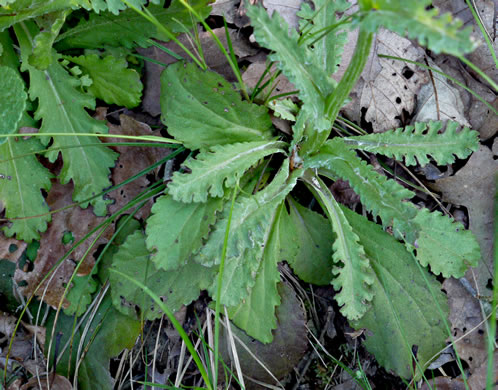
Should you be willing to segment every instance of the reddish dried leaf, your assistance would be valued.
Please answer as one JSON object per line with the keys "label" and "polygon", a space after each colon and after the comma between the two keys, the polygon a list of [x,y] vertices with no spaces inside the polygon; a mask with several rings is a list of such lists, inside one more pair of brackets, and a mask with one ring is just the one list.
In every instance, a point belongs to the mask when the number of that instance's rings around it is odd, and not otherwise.
{"label": "reddish dried leaf", "polygon": [[[83,259],[85,253],[89,248],[92,242],[97,237],[98,231],[75,249],[67,259],[63,261],[54,273],[37,289],[42,280],[71,247],[73,243],[63,244],[63,236],[67,233],[71,233],[75,243],[81,239],[92,229],[104,221],[105,217],[96,217],[91,208],[83,209],[76,206],[56,213],[52,217],[52,221],[48,229],[42,236],[34,267],[31,271],[16,270],[14,278],[17,283],[21,285],[20,289],[24,295],[29,296],[36,291],[36,296],[43,296],[43,301],[52,306],[58,306],[68,282],[74,270],[77,263]],[[56,210],[72,204],[72,195],[73,187],[72,183],[63,186],[56,182],[46,198],[51,210]],[[113,228],[108,228],[104,234],[100,237],[83,261],[78,271],[78,275],[82,276],[90,273],[94,265],[93,253],[99,245],[105,242],[113,234]],[[64,308],[69,306],[69,302],[65,299],[63,303]]]}
{"label": "reddish dried leaf", "polygon": [[[152,147],[118,146],[120,147],[112,147],[119,152],[120,156],[115,166],[111,171],[111,177],[114,185],[121,183],[127,179],[167,156],[171,150],[161,147]],[[109,193],[110,198],[115,199],[115,203],[109,206],[109,210],[112,214],[118,211],[147,187],[150,183],[145,175],[120,188]],[[153,132],[149,125],[138,121],[131,117],[126,115],[120,115],[120,126],[109,124],[109,134],[115,134],[137,136],[141,136],[160,135]],[[135,214],[135,217],[145,219],[149,216],[153,201],[151,200]],[[115,138],[106,138],[104,142],[123,142],[127,140]],[[157,173],[158,167],[154,172]]]}

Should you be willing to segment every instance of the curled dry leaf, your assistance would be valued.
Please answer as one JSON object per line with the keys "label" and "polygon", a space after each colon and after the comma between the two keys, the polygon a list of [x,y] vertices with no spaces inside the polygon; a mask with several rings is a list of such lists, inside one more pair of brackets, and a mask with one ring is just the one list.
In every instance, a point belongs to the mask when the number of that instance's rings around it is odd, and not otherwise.
{"label": "curled dry leaf", "polygon": [[[115,166],[111,171],[111,176],[112,180],[115,185],[121,183],[127,179],[167,156],[171,150],[161,147],[118,146],[112,148],[119,152],[120,156]],[[113,214],[117,212],[135,197],[145,190],[150,183],[145,174],[144,175],[120,188],[109,193],[109,197],[115,199],[115,202],[109,206],[109,211]],[[153,132],[149,125],[138,121],[131,117],[126,115],[120,115],[120,126],[108,124],[109,130],[109,134],[114,134],[136,136],[142,136],[160,135]],[[147,218],[153,203],[151,198],[135,215],[136,218]],[[127,140],[115,138],[106,138],[104,142],[123,142]],[[156,168],[155,173],[160,169]]]}
{"label": "curled dry leaf", "polygon": [[[411,64],[400,61],[379,57],[380,54],[399,57],[418,62],[424,55],[424,51],[420,48],[413,45],[411,41],[382,28],[376,36],[367,64],[359,80],[351,94],[352,101],[344,108],[348,116],[359,123],[363,115],[366,122],[370,122],[376,131],[382,131],[398,127],[403,123],[404,117],[415,109],[416,95],[422,85],[428,82],[427,74]],[[347,49],[342,62],[348,61]],[[341,64],[340,69],[346,68]]]}
{"label": "curled dry leaf", "polygon": [[[85,236],[92,229],[104,221],[105,217],[96,217],[91,208],[83,209],[76,206],[53,214],[52,221],[47,230],[41,237],[39,250],[32,270],[25,271],[17,269],[14,278],[24,296],[29,296],[35,292],[37,296],[43,296],[43,301],[52,306],[58,306],[68,282],[78,262],[84,260],[78,271],[78,275],[82,276],[90,273],[94,265],[95,260],[93,254],[99,245],[105,242],[113,233],[110,226],[97,241],[86,257],[84,257],[85,253],[90,247],[91,243],[96,239],[98,232],[95,233],[73,251],[70,256],[59,265],[54,273],[40,285],[42,280],[73,245]],[[72,198],[73,187],[72,182],[66,185],[55,183],[48,194],[47,201],[51,210],[57,210],[73,203]],[[63,303],[64,309],[70,305],[66,298]],[[68,237],[73,238],[67,242]]]}
{"label": "curled dry leaf", "polygon": [[66,377],[56,374],[52,374],[48,376],[36,377],[38,376],[33,377],[26,383],[20,387],[20,390],[30,390],[34,389],[41,390],[72,390],[73,388],[72,384]]}

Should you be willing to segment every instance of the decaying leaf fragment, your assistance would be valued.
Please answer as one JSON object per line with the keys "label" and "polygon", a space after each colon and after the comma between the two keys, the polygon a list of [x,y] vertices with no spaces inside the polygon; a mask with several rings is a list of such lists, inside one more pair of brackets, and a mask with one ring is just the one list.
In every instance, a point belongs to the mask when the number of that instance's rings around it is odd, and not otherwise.
{"label": "decaying leaf fragment", "polygon": [[[16,270],[15,281],[22,286],[21,290],[24,295],[29,296],[36,290],[36,296],[43,296],[43,301],[50,305],[57,307],[63,295],[64,291],[77,263],[82,260],[91,243],[97,237],[98,231],[75,249],[71,254],[43,284],[39,286],[40,282],[51,269],[66,253],[71,247],[81,239],[92,229],[102,222],[104,218],[95,216],[91,209],[82,209],[76,206],[53,214],[53,219],[46,233],[41,237],[40,246],[32,271]],[[47,202],[53,211],[71,204],[72,184],[63,185],[56,183],[52,188],[47,197]],[[78,275],[86,275],[91,272],[94,265],[93,251],[102,243],[112,235],[112,230],[108,229],[97,241],[95,245],[83,262],[78,271]],[[69,301],[63,300],[63,307],[69,307]]]}
{"label": "decaying leaf fragment", "polygon": [[416,47],[408,40],[390,31],[381,29],[377,35],[368,61],[359,81],[353,90],[351,96],[353,100],[345,109],[349,117],[359,122],[363,118],[366,122],[370,122],[376,132],[398,127],[403,124],[403,116],[412,112],[415,108],[417,94],[421,86],[428,81],[427,76],[413,65],[396,60],[377,57],[381,54],[405,58],[414,61],[418,61],[424,56],[424,51],[420,48]]}

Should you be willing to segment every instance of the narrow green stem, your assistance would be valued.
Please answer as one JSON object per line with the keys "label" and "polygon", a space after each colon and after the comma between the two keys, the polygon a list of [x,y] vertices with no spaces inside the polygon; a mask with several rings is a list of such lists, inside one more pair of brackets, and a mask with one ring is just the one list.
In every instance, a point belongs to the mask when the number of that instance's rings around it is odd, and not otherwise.
{"label": "narrow green stem", "polygon": [[218,372],[219,350],[219,334],[220,328],[219,319],[221,307],[221,302],[220,304],[224,268],[228,243],[229,234],[232,216],[237,192],[236,187],[233,192],[230,211],[228,217],[221,257],[217,281],[217,286],[215,308],[215,323],[214,346],[214,379],[213,384],[216,389],[218,378]]}
{"label": "narrow green stem", "polygon": [[[325,105],[325,112],[328,119],[333,123],[336,119],[339,112],[350,93],[360,76],[365,66],[368,59],[373,38],[373,33],[360,29],[356,47],[350,63],[344,75],[335,90],[326,98]],[[307,141],[301,147],[302,153],[310,154],[317,151],[329,137],[331,130],[327,131],[318,132],[314,129],[306,129],[305,132],[309,132]]]}
{"label": "narrow green stem", "polygon": [[373,38],[373,33],[360,29],[357,42],[357,45],[351,61],[343,77],[332,94],[327,97],[326,102],[326,111],[328,119],[334,122],[345,100],[349,95],[360,76],[367,62]]}
{"label": "narrow green stem", "polygon": [[465,58],[465,57],[462,56],[456,57],[475,72],[485,81],[491,86],[495,92],[498,92],[498,84],[497,84],[485,73],[479,68],[470,61]]}

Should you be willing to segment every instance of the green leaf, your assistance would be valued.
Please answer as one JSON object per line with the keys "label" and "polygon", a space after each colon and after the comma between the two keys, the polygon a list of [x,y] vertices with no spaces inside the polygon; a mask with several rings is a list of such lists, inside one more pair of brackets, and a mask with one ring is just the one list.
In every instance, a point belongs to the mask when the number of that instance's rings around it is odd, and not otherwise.
{"label": "green leaf", "polygon": [[93,82],[88,89],[93,95],[109,104],[114,104],[130,108],[135,107],[139,104],[143,87],[140,76],[136,70],[128,68],[127,61],[123,58],[117,58],[111,55],[101,58],[95,54],[90,54],[77,57],[64,56],[63,58],[81,66],[83,71],[89,75]]}
{"label": "green leaf", "polygon": [[298,277],[305,282],[320,285],[326,285],[330,284],[333,277],[332,272],[333,263],[332,256],[333,253],[331,244],[334,240],[333,233],[328,220],[319,214],[305,207],[288,197],[289,209],[289,214],[284,209],[280,220],[281,244],[281,255],[289,264]]}
{"label": "green leaf", "polygon": [[304,167],[315,168],[325,168],[342,179],[348,182],[353,189],[360,197],[363,205],[376,216],[380,216],[385,227],[393,224],[395,235],[400,237],[404,234],[407,241],[411,243],[415,242],[418,226],[411,220],[415,215],[417,211],[415,206],[405,201],[414,196],[414,193],[406,189],[396,182],[378,173],[364,161],[358,158],[355,152],[349,149],[343,140],[338,137],[325,143],[318,154],[309,158]]}
{"label": "green leaf", "polygon": [[436,54],[443,52],[449,54],[457,56],[463,55],[472,51],[477,47],[477,41],[471,37],[471,27],[461,30],[463,23],[459,19],[453,20],[451,14],[447,13],[438,17],[439,12],[438,8],[426,9],[432,4],[431,0],[414,1],[388,0],[369,0],[363,2],[372,11],[364,13],[364,17],[360,21],[361,25],[369,31],[374,32],[381,26],[412,39],[416,38],[422,46],[426,46]]}
{"label": "green leaf", "polygon": [[0,201],[6,209],[5,218],[14,218],[9,225],[1,228],[7,237],[15,236],[19,239],[28,242],[40,239],[39,232],[44,232],[51,218],[48,207],[42,194],[42,190],[48,191],[51,186],[51,174],[36,158],[34,153],[44,149],[38,140],[33,138],[24,140],[20,139],[8,138],[6,142],[0,146],[0,175]]}
{"label": "green leaf", "polygon": [[157,251],[152,256],[152,260],[158,268],[166,270],[173,270],[185,264],[188,258],[197,252],[208,235],[211,227],[216,222],[216,214],[222,209],[224,201],[222,198],[216,199],[209,198],[207,202],[186,204],[176,201],[169,195],[164,195],[158,199],[152,208],[152,213],[147,222],[147,248],[151,251]]}
{"label": "green leaf", "polygon": [[[53,137],[53,143],[47,156],[51,162],[55,161],[61,152],[64,163],[59,178],[63,185],[72,180],[74,184],[73,201],[81,202],[98,194],[111,185],[109,178],[110,168],[114,166],[117,154],[103,145],[94,145],[101,143],[96,137],[90,137],[78,136],[79,133],[107,133],[108,129],[104,122],[92,118],[84,108],[95,108],[95,99],[77,89],[79,82],[70,76],[58,62],[54,61],[45,71],[41,71],[29,65],[26,59],[32,49],[33,39],[37,32],[37,28],[33,24],[27,23],[14,27],[20,43],[23,60],[23,70],[28,70],[30,77],[30,86],[29,93],[32,100],[38,99],[38,108],[35,114],[35,119],[43,119],[39,133],[64,133],[65,135]],[[95,214],[104,216],[108,202],[101,197],[94,199],[90,202],[94,207]],[[41,141],[47,144],[51,138],[43,137]],[[86,208],[89,202],[83,202],[80,206]]]}
{"label": "green leaf", "polygon": [[70,8],[75,10],[80,4],[80,0],[17,0],[12,2],[7,6],[0,9],[0,31],[22,21],[30,19],[46,14]]}
{"label": "green leaf", "polygon": [[[0,136],[4,134],[12,134],[16,132],[18,124],[25,110],[26,106],[27,95],[24,89],[24,82],[17,71],[7,66],[0,66],[0,85],[2,85],[0,92],[0,100],[2,103],[0,106]],[[6,138],[0,138],[0,145],[6,141]]]}
{"label": "green leaf", "polygon": [[37,18],[37,23],[41,30],[34,39],[33,51],[28,60],[30,65],[42,70],[46,70],[53,61],[52,46],[59,32],[71,10],[69,9],[65,9],[45,15],[42,17]]}
{"label": "green leaf", "polygon": [[168,132],[190,149],[196,149],[239,142],[252,141],[261,141],[270,138],[272,124],[266,108],[243,101],[238,92],[234,90],[231,84],[218,74],[211,71],[202,71],[195,64],[178,62],[167,67],[161,76],[161,108],[163,116],[162,120],[168,127]]}
{"label": "green leaf", "polygon": [[304,178],[309,187],[319,201],[327,215],[332,226],[335,236],[333,247],[333,259],[336,266],[331,270],[335,277],[331,282],[337,292],[335,298],[341,308],[341,313],[350,320],[359,320],[370,307],[369,303],[373,297],[371,286],[374,280],[373,273],[358,236],[353,230],[342,210],[325,184],[319,178],[308,171]]}
{"label": "green leaf", "polygon": [[73,315],[80,316],[84,314],[92,300],[92,295],[97,290],[98,284],[96,280],[91,275],[80,276],[76,275],[73,279],[72,285],[66,297],[66,298],[71,304],[63,310],[66,315]]}
{"label": "green leaf", "polygon": [[[444,348],[448,336],[438,309],[438,304],[446,318],[449,313],[446,297],[441,291],[441,284],[424,269],[417,265],[414,259],[401,244],[375,224],[346,208],[341,208],[359,238],[374,272],[373,283],[371,287],[374,294],[370,309],[361,320],[352,323],[355,328],[367,328],[365,346],[387,370],[391,370],[403,378],[411,378],[413,374],[412,346],[417,346],[417,359],[420,366],[425,367],[432,357]],[[432,293],[437,301],[435,303]]]}
{"label": "green leaf", "polygon": [[438,133],[444,127],[441,121],[432,121],[428,123],[417,123],[413,126],[395,129],[381,133],[370,134],[362,136],[344,138],[344,142],[351,147],[394,158],[401,161],[404,156],[406,166],[419,164],[423,166],[430,162],[428,155],[439,165],[452,164],[455,160],[455,155],[459,158],[465,158],[473,151],[477,151],[479,143],[476,131],[472,131],[466,127],[457,132],[459,124],[455,122],[448,122],[444,133]]}
{"label": "green leaf", "polygon": [[[278,207],[295,185],[298,177],[303,172],[295,171],[289,176],[287,159],[280,170],[272,181],[266,188],[254,195],[239,195],[234,206],[230,227],[222,285],[221,303],[228,306],[235,306],[244,298],[255,283],[255,277],[263,257],[264,249],[268,244]],[[221,256],[230,208],[227,204],[221,218],[216,222],[214,229],[205,245],[194,259],[198,262],[205,265],[219,264]],[[216,284],[216,279],[208,290],[211,296],[215,296]]]}
{"label": "green leaf", "polygon": [[344,46],[347,42],[347,32],[337,27],[331,28],[344,18],[339,18],[337,13],[343,13],[352,5],[346,0],[338,0],[334,1],[326,0],[313,0],[314,9],[311,8],[310,4],[302,2],[301,10],[296,14],[303,19],[300,22],[300,28],[304,33],[305,39],[310,43],[314,42],[311,50],[313,55],[317,57],[316,62],[326,74],[330,76],[338,70]]}
{"label": "green leaf", "polygon": [[476,267],[481,256],[479,244],[471,231],[466,230],[462,224],[454,221],[438,212],[430,212],[426,209],[421,209],[413,221],[420,226],[420,231],[414,245],[416,249],[416,259],[424,266],[430,265],[432,272],[437,275],[441,274],[446,278],[451,276],[457,278],[462,278],[469,266]]}
{"label": "green leaf", "polygon": [[[78,48],[99,49],[105,46],[111,46],[115,47],[124,46],[130,48],[136,44],[146,47],[150,45],[148,39],[154,37],[166,40],[162,35],[158,33],[155,26],[138,13],[131,9],[127,9],[117,15],[107,12],[103,12],[99,15],[91,13],[88,20],[82,18],[78,25],[60,35],[56,46],[58,50],[66,50],[72,48]],[[151,4],[147,8],[161,24],[174,33],[184,32],[185,28],[191,28],[194,24],[189,11],[177,0],[173,0],[168,8],[165,8]],[[203,17],[208,17],[210,10],[207,0],[192,0],[188,3]]]}
{"label": "green leaf", "polygon": [[281,240],[280,225],[280,216],[286,205],[282,202],[276,213],[267,243],[265,246],[261,262],[255,278],[255,282],[251,290],[245,299],[238,305],[234,307],[228,308],[229,317],[236,326],[243,330],[250,336],[255,338],[263,343],[270,343],[273,339],[272,330],[277,328],[277,319],[275,315],[275,309],[280,303],[280,297],[277,286],[280,280],[280,274],[277,265],[280,258]]}
{"label": "green leaf", "polygon": [[[65,349],[63,354],[58,356],[57,365],[57,373],[72,379],[79,358],[83,358],[78,370],[78,388],[84,390],[95,390],[110,389],[114,386],[109,370],[110,358],[119,355],[124,348],[131,349],[140,333],[140,322],[122,314],[112,307],[111,297],[105,297],[98,308],[94,316],[88,316],[75,331],[74,326],[79,320],[60,313],[56,324],[54,324],[55,312],[51,311],[47,323],[47,339],[44,351],[48,352],[48,347],[51,343],[51,351],[50,362],[53,367],[53,358],[56,345],[63,346],[68,342],[69,347]],[[56,338],[50,339],[54,325]],[[62,349],[58,348],[59,354]]]}
{"label": "green leaf", "polygon": [[325,114],[325,98],[333,91],[334,82],[318,64],[317,59],[307,47],[298,43],[299,35],[293,28],[289,33],[289,26],[278,13],[274,12],[272,18],[268,16],[267,12],[262,6],[250,6],[247,11],[254,29],[254,34],[257,41],[263,46],[275,52],[270,57],[296,87],[299,91],[299,97],[304,103],[302,109],[308,113],[317,131],[330,130],[331,124]]}
{"label": "green leaf", "polygon": [[[170,272],[158,271],[150,259],[150,253],[146,247],[145,236],[140,230],[129,236],[113,257],[112,268],[116,269],[139,281],[149,288],[158,295],[164,297],[164,302],[172,311],[176,311],[184,304],[188,304],[198,298],[201,290],[207,288],[215,276],[216,268],[211,268],[200,265],[191,260],[179,269]],[[114,306],[121,312],[130,316],[136,316],[135,305],[139,307],[146,318],[150,320],[159,318],[162,314],[157,305],[145,292],[135,285],[123,280],[120,275],[110,272],[111,292]]]}
{"label": "green leaf", "polygon": [[208,195],[214,197],[222,197],[225,193],[225,188],[234,188],[240,179],[247,170],[267,155],[284,152],[285,143],[278,141],[254,141],[250,142],[214,146],[209,149],[198,154],[195,159],[191,158],[184,163],[185,167],[192,171],[188,174],[175,172],[171,182],[168,187],[169,192],[175,200],[187,203],[192,202],[206,202]]}

